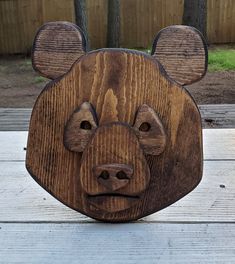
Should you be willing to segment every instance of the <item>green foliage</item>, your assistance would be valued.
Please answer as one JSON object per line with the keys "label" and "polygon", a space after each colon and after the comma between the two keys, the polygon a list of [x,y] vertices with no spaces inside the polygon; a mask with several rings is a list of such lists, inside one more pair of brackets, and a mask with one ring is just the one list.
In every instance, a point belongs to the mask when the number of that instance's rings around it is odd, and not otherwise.
{"label": "green foliage", "polygon": [[19,69],[23,71],[30,70],[32,67],[31,59],[27,58],[25,59],[24,60],[20,65],[19,63]]}
{"label": "green foliage", "polygon": [[34,78],[36,84],[37,83],[41,83],[46,81],[47,79],[41,76],[37,76]]}
{"label": "green foliage", "polygon": [[[235,70],[235,46],[230,46],[228,49],[228,47],[217,49],[209,50],[208,63],[208,68],[209,72],[226,71]],[[151,48],[145,49],[137,48],[137,50],[151,54]]]}
{"label": "green foliage", "polygon": [[209,68],[208,66],[209,72],[224,71],[235,70],[235,49],[215,49],[217,50],[213,50],[209,51]]}

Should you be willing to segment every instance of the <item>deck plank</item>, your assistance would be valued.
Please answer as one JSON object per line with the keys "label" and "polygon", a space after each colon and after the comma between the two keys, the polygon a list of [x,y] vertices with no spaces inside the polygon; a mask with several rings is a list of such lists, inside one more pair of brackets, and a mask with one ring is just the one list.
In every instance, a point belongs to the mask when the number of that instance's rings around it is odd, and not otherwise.
{"label": "deck plank", "polygon": [[[196,189],[179,201],[163,210],[140,220],[143,222],[229,222],[235,222],[235,165],[235,161],[206,161],[204,165],[204,173],[202,181]],[[23,162],[0,162],[0,206],[2,214],[0,214],[0,222],[89,222],[94,221],[89,218],[82,215],[66,207],[50,195],[33,180],[26,170]]]}
{"label": "deck plank", "polygon": [[84,263],[88,264],[93,263],[111,263],[129,264],[140,263],[144,264],[155,263],[182,264],[215,263],[234,263],[235,257],[235,224],[156,224],[138,223],[113,225],[113,224],[86,223],[84,224],[1,224],[0,237],[1,245],[0,249],[1,263],[29,263],[33,264],[38,263]]}
{"label": "deck plank", "polygon": [[[199,105],[199,109],[201,113],[202,119],[202,123],[204,128],[235,128],[235,104],[217,104],[215,105]],[[31,114],[32,109],[28,108],[0,108],[0,131],[27,131],[29,126],[29,121]]]}
{"label": "deck plank", "polygon": [[26,153],[25,148],[27,144],[27,138],[28,132],[16,131],[17,132],[11,131],[0,131],[0,147],[1,145],[0,152],[0,161],[24,161]]}
{"label": "deck plank", "polygon": [[[27,172],[24,165],[28,123],[31,109],[16,110],[7,110],[3,113],[0,108],[0,130],[8,130],[0,133],[0,239],[1,243],[0,252],[0,263],[106,263],[193,263],[235,263],[235,129],[204,129],[203,133],[204,145],[204,173],[202,181],[196,189],[181,200],[161,211],[130,224],[101,224],[66,207],[50,195],[33,180]],[[207,116],[207,124],[203,121],[206,127],[235,127],[234,105],[222,107],[200,107],[201,114]]]}
{"label": "deck plank", "polygon": [[204,159],[207,160],[222,160],[235,159],[235,129],[204,129],[203,132],[203,145]]}
{"label": "deck plank", "polygon": [[[235,159],[235,129],[203,129],[204,160],[212,160]],[[26,147],[27,142],[27,138],[28,132],[24,131],[0,131],[0,161],[25,161],[25,152],[24,148]]]}
{"label": "deck plank", "polygon": [[32,109],[30,108],[0,108],[0,131],[27,131],[29,126],[29,122],[31,114]]}
{"label": "deck plank", "polygon": [[199,109],[202,117],[202,123],[204,128],[235,128],[235,104],[216,104],[212,105],[199,105]]}

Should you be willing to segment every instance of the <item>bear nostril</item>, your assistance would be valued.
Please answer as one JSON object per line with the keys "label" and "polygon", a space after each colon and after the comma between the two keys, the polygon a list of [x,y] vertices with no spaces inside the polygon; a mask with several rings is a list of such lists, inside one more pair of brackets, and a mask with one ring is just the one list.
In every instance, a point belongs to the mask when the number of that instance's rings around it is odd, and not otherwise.
{"label": "bear nostril", "polygon": [[109,172],[105,170],[104,171],[103,170],[99,176],[99,178],[101,178],[105,180],[109,179]]}
{"label": "bear nostril", "polygon": [[124,171],[119,171],[116,175],[117,178],[121,180],[122,179],[129,179],[127,175]]}
{"label": "bear nostril", "polygon": [[85,120],[86,121],[82,121],[80,125],[80,128],[86,130],[91,130],[92,128],[92,126],[90,122]]}
{"label": "bear nostril", "polygon": [[[110,163],[112,164],[105,164],[97,165],[93,167],[92,171],[98,183],[99,187],[105,187],[105,188],[107,192],[107,189],[113,192],[118,190],[124,187],[129,184],[133,174],[133,170],[134,170],[132,165],[122,164]],[[104,189],[101,190],[105,191]]]}

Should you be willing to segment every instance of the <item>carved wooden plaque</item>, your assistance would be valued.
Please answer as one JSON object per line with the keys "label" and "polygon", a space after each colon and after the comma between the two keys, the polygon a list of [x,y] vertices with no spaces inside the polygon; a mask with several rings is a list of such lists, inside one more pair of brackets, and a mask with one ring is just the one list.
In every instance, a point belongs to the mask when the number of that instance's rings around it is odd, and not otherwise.
{"label": "carved wooden plaque", "polygon": [[[34,60],[34,68],[53,79],[44,89],[36,101],[31,118],[27,147],[26,166],[33,178],[45,189],[61,202],[73,209],[98,220],[113,222],[123,222],[137,219],[155,212],[172,204],[193,190],[201,180],[203,159],[201,122],[199,110],[190,95],[181,84],[192,82],[200,79],[205,73],[207,65],[207,52],[205,43],[200,34],[192,28],[183,26],[173,26],[163,30],[154,42],[153,57],[141,52],[122,49],[103,49],[85,53],[85,43],[81,31],[73,25],[61,22],[45,24],[39,31],[35,39],[33,54]],[[48,32],[56,27],[57,41],[53,42]],[[177,52],[179,52],[180,65],[177,69]],[[173,68],[167,65],[167,60],[175,64]],[[77,52],[73,49],[77,36]],[[178,30],[181,34],[167,34]],[[185,55],[185,67],[182,67],[183,60]],[[178,43],[182,40],[183,46]],[[174,40],[178,45],[173,45]],[[171,43],[167,49],[167,43]]]}

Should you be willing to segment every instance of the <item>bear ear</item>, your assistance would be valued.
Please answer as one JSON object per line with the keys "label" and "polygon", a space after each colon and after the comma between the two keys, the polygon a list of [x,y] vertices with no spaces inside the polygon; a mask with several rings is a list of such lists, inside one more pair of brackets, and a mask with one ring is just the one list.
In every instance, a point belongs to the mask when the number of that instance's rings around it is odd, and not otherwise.
{"label": "bear ear", "polygon": [[32,53],[32,63],[35,70],[41,74],[41,75],[51,79],[54,79],[66,73],[71,67],[74,62],[85,53],[86,49],[86,41],[84,35],[79,27],[71,23],[67,22],[50,22],[43,25],[38,31],[34,40],[33,48]]}
{"label": "bear ear", "polygon": [[160,31],[156,37],[153,44],[152,53],[153,57],[157,59],[161,64],[171,79],[182,85],[186,85],[191,84],[198,81],[203,78],[206,73],[207,69],[208,57],[207,45],[201,33],[196,29],[192,27],[186,26],[176,25],[174,26],[170,26]]}

